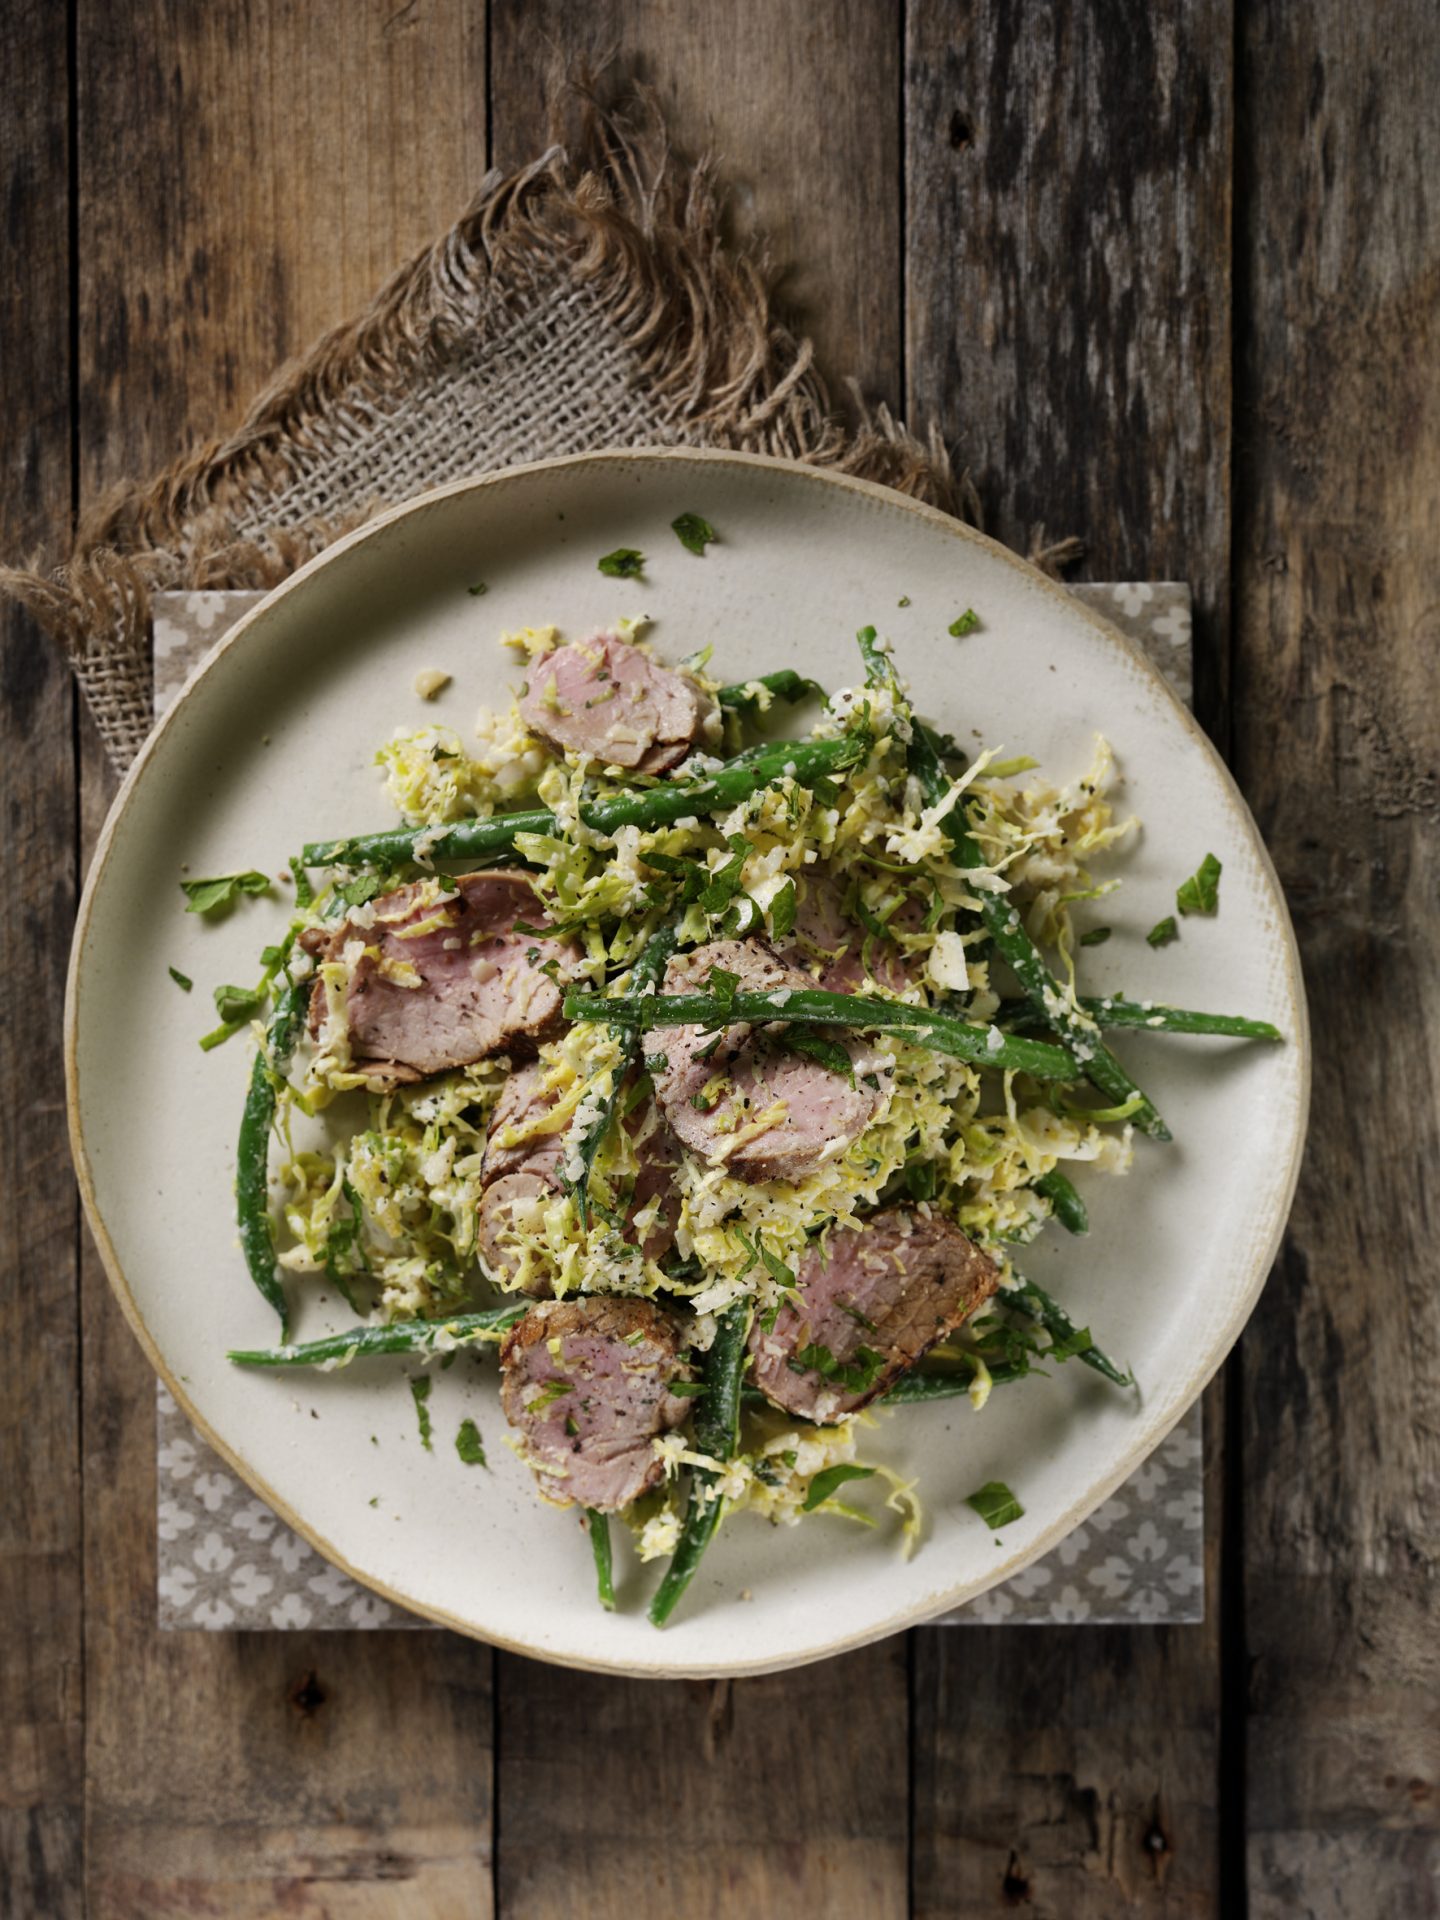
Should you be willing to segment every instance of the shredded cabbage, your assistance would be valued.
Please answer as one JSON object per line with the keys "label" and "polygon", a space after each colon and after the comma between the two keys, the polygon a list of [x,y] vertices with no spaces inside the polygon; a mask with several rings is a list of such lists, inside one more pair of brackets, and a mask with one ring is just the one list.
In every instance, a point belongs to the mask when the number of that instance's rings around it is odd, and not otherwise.
{"label": "shredded cabbage", "polygon": [[[325,933],[347,921],[344,949],[319,961],[319,1025],[306,1065],[278,1094],[286,1268],[345,1290],[379,1320],[443,1316],[464,1303],[481,1280],[541,1294],[664,1292],[687,1302],[694,1352],[708,1347],[718,1313],[738,1297],[773,1308],[811,1245],[898,1196],[947,1215],[1008,1268],[1007,1249],[1030,1242],[1052,1215],[1036,1181],[1072,1161],[1120,1175],[1131,1166],[1131,1127],[1091,1122],[1030,1082],[981,1072],[904,1038],[877,1041],[879,1108],[865,1132],[798,1182],[749,1182],[685,1153],[675,1171],[677,1273],[647,1258],[642,1245],[660,1202],[625,1219],[648,1133],[659,1123],[644,1081],[624,1093],[627,1122],[609,1126],[589,1166],[587,1228],[570,1190],[585,1170],[580,1152],[624,1069],[618,1034],[598,1023],[577,1023],[538,1048],[543,1108],[506,1145],[550,1131],[564,1136],[560,1182],[511,1217],[507,1276],[485,1275],[476,1238],[487,1130],[512,1062],[498,1057],[392,1093],[373,1092],[353,1065],[346,1022],[346,992],[377,916],[377,903],[326,890],[302,920]],[[601,834],[581,822],[581,805],[616,789],[614,773],[556,750],[525,726],[514,698],[504,712],[481,712],[470,745],[445,726],[397,732],[376,754],[390,802],[411,827],[436,828],[524,804],[550,808],[554,828],[515,837],[543,911],[578,943],[577,974],[600,984],[631,964],[659,925],[675,919],[682,944],[750,934],[781,936],[817,972],[832,952],[801,923],[789,931],[798,898],[831,898],[851,930],[867,992],[992,1023],[1002,1003],[978,909],[982,893],[1006,895],[1033,938],[1056,955],[1064,1008],[1079,1016],[1071,907],[1118,886],[1089,869],[1136,828],[1113,810],[1118,768],[1103,738],[1080,777],[1059,786],[1033,772],[1035,762],[980,753],[930,807],[905,768],[910,715],[898,689],[854,687],[831,695],[814,735],[864,734],[870,750],[845,776],[810,787],[784,776],[720,817]],[[792,1425],[773,1413],[747,1418],[741,1453],[724,1464],[694,1454],[677,1433],[656,1442],[670,1480],[630,1513],[642,1560],[671,1552],[679,1534],[675,1471],[686,1463],[713,1473],[730,1510],[797,1524],[817,1473],[859,1460],[861,1418],[825,1428]],[[913,1486],[875,1467],[908,1551],[922,1524]],[[561,638],[553,626],[503,636],[533,680]],[[977,1410],[989,1394],[988,1316],[952,1349],[969,1358]],[[966,870],[955,864],[944,825],[962,811],[984,862]],[[814,1511],[870,1519],[864,1507],[835,1495]],[[400,987],[421,984],[405,961],[382,962]],[[673,780],[717,764],[699,751]],[[427,879],[439,915],[447,880]],[[636,646],[646,623],[633,619],[621,631]],[[703,657],[686,664],[713,691]]]}

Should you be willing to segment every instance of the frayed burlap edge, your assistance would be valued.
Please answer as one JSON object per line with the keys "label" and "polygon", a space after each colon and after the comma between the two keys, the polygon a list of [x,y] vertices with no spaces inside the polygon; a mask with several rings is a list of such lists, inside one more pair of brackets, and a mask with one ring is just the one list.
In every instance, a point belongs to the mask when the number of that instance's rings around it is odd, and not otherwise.
{"label": "frayed burlap edge", "polygon": [[[515,173],[491,172],[454,228],[396,272],[361,316],[324,336],[300,362],[281,370],[231,436],[198,447],[154,480],[119,486],[82,519],[67,562],[54,571],[0,568],[0,591],[24,603],[62,647],[85,693],[111,760],[123,770],[152,726],[149,624],[151,594],[159,589],[269,587],[390,500],[377,496],[342,502],[342,512],[282,527],[268,509],[304,468],[313,474],[353,420],[404,405],[406,392],[435,373],[468,337],[481,335],[539,289],[585,286],[636,359],[638,378],[673,442],[765,452],[881,482],[979,524],[978,501],[966,475],[956,475],[937,431],[918,440],[882,407],[866,409],[855,394],[859,425],[847,428],[834,413],[810,346],[776,318],[761,263],[721,238],[721,202],[709,162],[682,168],[669,155],[663,122],[650,97],[636,88],[625,110],[603,110],[586,88],[571,88],[580,103],[580,136]],[[1072,542],[1031,554],[1052,571],[1072,556]]]}

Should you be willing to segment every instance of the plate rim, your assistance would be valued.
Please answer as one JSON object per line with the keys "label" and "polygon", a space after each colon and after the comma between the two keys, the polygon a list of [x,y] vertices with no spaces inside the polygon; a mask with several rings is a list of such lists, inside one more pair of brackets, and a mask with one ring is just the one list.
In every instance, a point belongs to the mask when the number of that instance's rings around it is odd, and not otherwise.
{"label": "plate rim", "polygon": [[[446,483],[385,510],[338,538],[265,594],[205,654],[127,769],[97,839],[76,913],[67,968],[63,1030],[67,1123],[72,1161],[85,1218],[121,1311],[152,1368],[204,1439],[292,1530],[359,1584],[402,1610],[492,1646],[570,1669],[648,1679],[747,1676],[789,1670],[878,1642],[980,1596],[1046,1555],[1121,1485],[1159,1445],[1203,1393],[1244,1332],[1271,1270],[1290,1216],[1306,1142],[1311,1102],[1312,1056],[1308,1009],[1298,942],[1279,875],[1243,794],[1215,744],[1141,649],[1120,629],[1004,544],[933,506],[880,483],[806,463],[732,449],[644,446],[601,449],[516,465]],[[94,906],[124,815],[185,708],[215,666],[274,605],[359,545],[447,500],[549,472],[636,465],[745,467],[860,496],[910,514],[998,558],[1125,654],[1177,714],[1193,744],[1205,755],[1279,909],[1283,973],[1299,1067],[1295,1128],[1288,1165],[1235,1305],[1175,1400],[1151,1420],[1137,1420],[1137,1437],[1110,1471],[1048,1524],[1034,1541],[1003,1556],[984,1576],[920,1598],[879,1622],[846,1632],[797,1654],[707,1663],[662,1655],[670,1637],[657,1634],[656,1659],[585,1657],[484,1631],[475,1623],[402,1592],[356,1566],[315,1526],[301,1518],[236,1451],[216,1434],[164,1361],[138,1307],[98,1203],[84,1134],[78,1054],[80,968]]]}

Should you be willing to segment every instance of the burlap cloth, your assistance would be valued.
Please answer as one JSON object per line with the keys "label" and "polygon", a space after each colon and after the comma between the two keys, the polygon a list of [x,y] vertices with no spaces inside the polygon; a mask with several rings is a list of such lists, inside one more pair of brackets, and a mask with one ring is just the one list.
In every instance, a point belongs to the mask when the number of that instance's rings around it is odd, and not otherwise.
{"label": "burlap cloth", "polygon": [[[514,173],[491,172],[453,229],[394,273],[365,312],[322,338],[301,361],[280,371],[228,438],[198,447],[151,481],[125,483],[82,519],[66,564],[54,571],[0,568],[0,589],[24,602],[67,653],[117,768],[132,760],[152,725],[149,617],[155,590],[269,587],[367,515],[441,483],[530,460],[616,446],[685,444],[757,451],[869,478],[978,522],[978,500],[933,429],[922,444],[879,406],[842,421],[814,364],[812,349],[776,316],[762,259],[722,238],[722,209],[710,165],[676,165],[650,97],[634,91],[620,110],[602,110],[588,89],[570,88],[580,102],[578,138]],[[1053,568],[1069,544],[1031,555]]]}

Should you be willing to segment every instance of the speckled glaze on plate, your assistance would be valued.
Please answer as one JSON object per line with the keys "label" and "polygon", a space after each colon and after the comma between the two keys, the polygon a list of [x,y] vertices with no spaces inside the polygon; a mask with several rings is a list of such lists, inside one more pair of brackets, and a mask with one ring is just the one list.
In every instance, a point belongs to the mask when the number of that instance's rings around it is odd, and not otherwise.
{"label": "speckled glaze on plate", "polygon": [[[1276,880],[1251,818],[1216,754],[1156,673],[1124,638],[1004,548],[885,489],[753,456],[669,450],[595,455],[512,470],[429,494],[341,541],[258,605],[210,654],[129,773],[107,823],[80,907],[67,1000],[67,1072],[73,1149],[85,1204],[113,1286],[145,1350],[189,1415],[240,1474],[323,1554],[396,1602],[492,1642],[570,1665],[656,1677],[782,1669],[885,1635],[967,1600],[1051,1548],[1121,1482],[1197,1396],[1245,1324],[1278,1243],[1297,1175],[1308,1096],[1308,1038],[1296,946]],[[516,666],[496,642],[503,629],[552,621],[570,635],[643,611],[666,658],[709,642],[727,679],[792,665],[834,689],[857,678],[853,632],[868,620],[892,636],[920,708],[961,738],[1036,755],[1056,778],[1082,769],[1101,730],[1114,744],[1144,834],[1115,867],[1126,883],[1107,914],[1117,936],[1085,954],[1087,981],[1105,990],[1270,1018],[1290,1036],[1283,1048],[1125,1032],[1116,1046],[1172,1124],[1173,1146],[1140,1141],[1130,1177],[1087,1182],[1093,1231],[1082,1241],[1051,1233],[1027,1253],[1026,1267],[1137,1371],[1141,1394],[1121,1396],[1075,1366],[996,1395],[980,1417],[962,1400],[883,1416],[866,1451],[919,1480],[928,1518],[922,1550],[903,1562],[889,1533],[827,1519],[779,1530],[742,1516],[722,1531],[672,1627],[656,1633],[643,1614],[658,1568],[640,1569],[620,1541],[620,1613],[596,1609],[589,1552],[574,1517],[539,1505],[529,1473],[505,1446],[492,1361],[467,1358],[433,1379],[434,1454],[423,1452],[400,1366],[378,1361],[325,1375],[244,1373],[225,1362],[225,1348],[271,1343],[276,1322],[248,1281],[233,1230],[234,1138],[249,1061],[243,1043],[201,1055],[212,984],[249,979],[285,908],[251,899],[215,925],[181,913],[180,875],[281,868],[301,841],[388,823],[372,754],[397,725],[437,720],[467,732],[480,705],[503,703]],[[1142,938],[1207,850],[1223,859],[1222,911],[1157,953]],[[963,1500],[990,1478],[1007,1480],[1026,1506],[1023,1520],[992,1536]],[[680,547],[668,524],[682,510],[702,513],[722,536],[701,560]],[[623,544],[648,555],[643,582],[601,577],[596,559]],[[490,1471],[460,1463],[452,1440],[467,1415],[482,1429]],[[349,1316],[310,1297],[297,1313],[299,1338],[315,1337]],[[454,678],[433,706],[413,696],[415,672],[433,665]],[[984,625],[958,642],[945,629],[970,605]],[[167,975],[172,964],[197,982],[185,997]]]}

